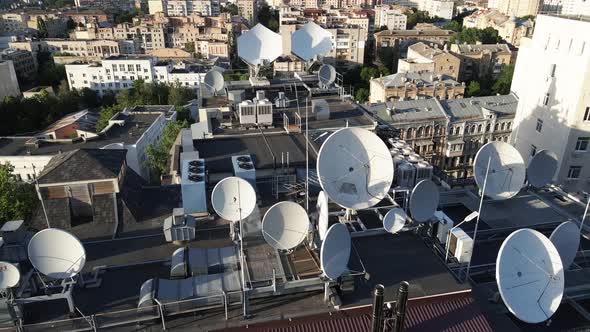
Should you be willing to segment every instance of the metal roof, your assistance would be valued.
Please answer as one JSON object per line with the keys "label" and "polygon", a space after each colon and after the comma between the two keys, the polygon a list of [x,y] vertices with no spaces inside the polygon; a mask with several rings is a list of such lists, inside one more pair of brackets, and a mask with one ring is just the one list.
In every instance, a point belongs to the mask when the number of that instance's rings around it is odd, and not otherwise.
{"label": "metal roof", "polygon": [[[438,120],[442,121],[446,120],[446,115],[440,103],[437,99],[431,98],[432,99],[412,100],[381,103],[369,107],[369,111],[374,114],[383,121],[387,123],[399,123],[424,120]],[[388,109],[391,109],[391,116],[388,112]]]}
{"label": "metal roof", "polygon": [[447,114],[454,118],[484,118],[484,109],[493,112],[498,113],[499,116],[506,115],[514,115],[516,112],[518,100],[512,93],[508,95],[490,96],[466,98],[462,99],[446,100],[440,101]]}

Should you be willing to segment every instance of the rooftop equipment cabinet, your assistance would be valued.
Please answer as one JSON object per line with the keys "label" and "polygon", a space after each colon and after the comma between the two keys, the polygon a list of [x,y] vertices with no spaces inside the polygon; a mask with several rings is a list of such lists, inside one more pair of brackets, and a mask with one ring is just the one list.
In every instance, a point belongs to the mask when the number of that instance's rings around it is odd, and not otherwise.
{"label": "rooftop equipment cabinet", "polygon": [[262,125],[269,126],[267,125],[272,125],[273,121],[273,104],[267,99],[263,99],[261,100],[257,100],[256,107],[256,112],[257,124]]}
{"label": "rooftop equipment cabinet", "polygon": [[163,231],[167,242],[186,242],[194,240],[195,238],[196,221],[192,216],[184,214],[184,210],[182,208],[178,208],[173,210],[173,215],[165,219],[163,227]]}
{"label": "rooftop equipment cabinet", "polygon": [[204,159],[193,158],[191,154],[186,155],[183,153],[181,157],[181,182],[182,204],[185,214],[203,213],[207,213],[207,202],[205,168],[205,163]]}
{"label": "rooftop equipment cabinet", "polygon": [[245,100],[238,104],[238,109],[240,125],[251,125],[257,123],[256,118],[256,104],[249,100]]}
{"label": "rooftop equipment cabinet", "polygon": [[404,160],[398,165],[396,169],[394,178],[398,186],[405,188],[413,188],[415,184],[415,178],[416,170],[415,166],[411,163]]}
{"label": "rooftop equipment cabinet", "polygon": [[234,175],[243,179],[247,181],[251,184],[253,188],[256,188],[256,172],[254,162],[251,155],[237,155],[232,157],[232,163],[234,171]]}

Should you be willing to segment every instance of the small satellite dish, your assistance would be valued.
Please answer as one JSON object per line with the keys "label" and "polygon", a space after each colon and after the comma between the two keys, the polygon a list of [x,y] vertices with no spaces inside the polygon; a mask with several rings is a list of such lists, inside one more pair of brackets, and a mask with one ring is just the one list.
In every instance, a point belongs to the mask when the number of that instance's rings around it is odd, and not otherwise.
{"label": "small satellite dish", "polygon": [[404,227],[406,220],[406,214],[403,209],[399,208],[393,208],[387,212],[383,220],[383,226],[386,231],[390,233],[394,234],[400,231]]}
{"label": "small satellite dish", "polygon": [[531,229],[521,229],[514,232],[507,237],[500,248],[496,263],[496,279],[500,294],[509,311],[522,321],[533,324],[542,322],[550,318],[557,310],[562,300],[564,289],[564,272],[560,256],[554,245],[543,234]]}
{"label": "small satellite dish", "polygon": [[383,141],[376,135],[364,129],[358,128],[344,128],[334,132],[321,146],[317,160],[317,168],[321,187],[332,200],[343,207],[358,210],[373,206],[382,200],[386,195],[391,186],[393,179],[393,163],[389,150]]}
{"label": "small satellite dish", "polygon": [[214,188],[212,192],[211,203],[217,214],[224,219],[235,222],[248,217],[253,211],[256,206],[256,194],[252,186],[244,179],[237,177],[227,177],[220,181]]}
{"label": "small satellite dish", "polygon": [[224,78],[223,76],[219,71],[215,70],[211,70],[206,73],[206,74],[204,78],[204,82],[207,87],[212,91],[214,92],[218,92],[222,90],[224,86]]}
{"label": "small satellite dish", "polygon": [[6,289],[11,288],[17,285],[20,280],[20,272],[18,268],[14,265],[10,263],[6,262],[0,261],[0,289]]}
{"label": "small satellite dish", "polygon": [[351,247],[351,238],[347,228],[344,224],[337,223],[331,226],[328,230],[325,238],[322,244],[320,254],[320,261],[322,270],[327,277],[332,280],[336,279],[348,270],[348,262],[350,257]]}
{"label": "small satellite dish", "polygon": [[262,225],[262,230],[263,236],[267,243],[277,250],[289,250],[296,247],[306,238],[309,228],[309,219],[306,210],[298,204],[288,201],[284,201],[276,204],[269,208],[263,218]]}
{"label": "small satellite dish", "polygon": [[54,228],[49,228],[37,232],[31,239],[28,246],[28,256],[33,266],[41,273],[52,279],[63,279],[70,278],[81,272],[85,264],[86,258],[85,249],[78,239],[73,235],[66,231]]}
{"label": "small satellite dish", "polygon": [[567,221],[562,223],[554,230],[549,238],[550,240],[556,248],[562,261],[563,268],[568,269],[574,261],[580,244],[580,230],[577,224],[571,221]]}
{"label": "small satellite dish", "polygon": [[558,167],[558,162],[556,154],[548,150],[542,150],[535,154],[535,155],[530,162],[527,171],[527,177],[528,181],[533,187],[538,188],[544,187],[546,185],[552,180]]}
{"label": "small satellite dish", "polygon": [[318,212],[318,230],[320,238],[322,241],[325,239],[326,233],[328,229],[329,223],[329,199],[327,195],[326,195],[324,191],[320,191],[318,195],[316,208]]}
{"label": "small satellite dish", "polygon": [[435,183],[430,180],[426,179],[415,185],[411,193],[409,203],[409,210],[413,220],[421,223],[429,220],[435,213],[439,203],[439,191]]}
{"label": "small satellite dish", "polygon": [[523,159],[519,152],[515,148],[509,144],[503,142],[495,141],[486,144],[479,150],[475,158],[474,165],[474,174],[476,183],[482,190],[485,179],[488,162],[490,166],[485,191],[485,195],[495,200],[501,200],[510,198],[516,195],[520,190],[524,183],[526,172]]}
{"label": "small satellite dish", "polygon": [[332,34],[314,22],[309,22],[291,34],[291,49],[293,54],[305,61],[309,61],[320,55],[324,55],[331,51],[333,47],[332,42]]}
{"label": "small satellite dish", "polygon": [[323,64],[320,68],[318,72],[318,76],[320,83],[324,85],[324,86],[328,86],[332,84],[336,79],[336,69],[332,66],[327,64]]}

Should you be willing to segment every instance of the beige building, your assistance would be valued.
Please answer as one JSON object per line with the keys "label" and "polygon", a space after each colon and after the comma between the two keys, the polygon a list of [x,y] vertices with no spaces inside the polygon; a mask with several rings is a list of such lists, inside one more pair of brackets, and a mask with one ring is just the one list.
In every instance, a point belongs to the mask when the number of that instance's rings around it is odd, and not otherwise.
{"label": "beige building", "polygon": [[273,62],[273,68],[275,73],[291,73],[302,72],[305,70],[305,66],[304,62],[298,59],[297,57],[291,55],[287,56],[280,57]]}
{"label": "beige building", "polygon": [[143,23],[138,26],[135,26],[129,23],[123,23],[114,27],[113,30],[114,39],[119,40],[129,40],[138,39],[140,43],[141,47],[144,52],[148,52],[156,49],[165,48],[165,40],[166,26],[163,24],[159,24]]}
{"label": "beige building", "polygon": [[369,103],[379,103],[391,101],[418,99],[430,98],[435,97],[439,100],[460,98],[464,97],[465,85],[445,76],[438,76],[431,72],[425,73],[398,73],[370,80],[370,92]]}
{"label": "beige building", "polygon": [[239,11],[239,15],[245,18],[249,22],[252,27],[258,22],[258,15],[259,5],[258,0],[236,0],[236,4]]}
{"label": "beige building", "polygon": [[402,49],[406,49],[410,45],[421,41],[426,42],[435,43],[441,46],[448,42],[455,33],[451,30],[440,29],[435,27],[425,26],[423,28],[418,26],[412,30],[386,30],[375,33],[376,46],[375,50],[377,51],[381,48],[386,47],[393,47],[397,46]]}
{"label": "beige building", "polygon": [[513,53],[510,49],[507,44],[451,44],[451,52],[457,56],[461,61],[459,79],[463,81],[480,78],[490,74],[493,78],[497,78],[503,67],[510,64],[514,61],[513,57]]}
{"label": "beige building", "polygon": [[[452,78],[458,81],[461,62],[459,58],[448,51],[445,46],[442,50],[436,44],[430,46],[423,42],[419,42],[408,47],[407,58],[413,60],[418,63],[432,63],[432,70],[437,75],[444,75]],[[400,67],[398,67],[398,71],[400,71]]]}
{"label": "beige building", "polygon": [[541,0],[498,0],[498,10],[502,13],[509,16],[521,17],[531,15],[536,16],[539,10],[539,7],[542,2]]}
{"label": "beige building", "polygon": [[133,53],[127,53],[129,48],[124,41],[110,40],[80,40],[58,39],[43,39],[45,40],[30,41],[10,42],[9,45],[12,48],[31,52],[34,55],[40,51],[52,53],[54,55],[71,56],[86,58],[94,58],[98,59],[123,54],[135,54]]}
{"label": "beige building", "polygon": [[520,42],[523,37],[529,37],[532,35],[534,23],[529,19],[526,20],[518,19],[514,16],[507,16],[494,9],[487,9],[483,10],[479,10],[468,16],[463,19],[463,28],[471,28],[484,29],[490,27],[496,29],[500,37],[504,39],[508,43],[517,47],[520,45]]}
{"label": "beige building", "polygon": [[407,22],[407,16],[404,14],[406,10],[387,5],[375,6],[375,29],[383,27],[387,27],[388,30],[406,30]]}
{"label": "beige building", "polygon": [[5,33],[29,32],[34,34],[38,33],[38,25],[41,19],[43,21],[47,30],[47,36],[51,38],[56,37],[66,37],[66,22],[67,18],[60,12],[56,12],[35,10],[29,11],[0,13],[0,32]]}
{"label": "beige building", "polygon": [[4,50],[0,53],[0,60],[8,60],[12,61],[17,76],[20,82],[27,81],[32,81],[36,77],[37,69],[37,65],[36,60],[31,52],[25,50],[21,50],[8,48]]}

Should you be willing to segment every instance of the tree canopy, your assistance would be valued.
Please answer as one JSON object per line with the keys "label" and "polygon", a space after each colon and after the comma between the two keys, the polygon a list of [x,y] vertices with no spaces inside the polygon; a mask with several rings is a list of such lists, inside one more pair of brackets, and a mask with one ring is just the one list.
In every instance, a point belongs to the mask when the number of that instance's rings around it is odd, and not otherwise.
{"label": "tree canopy", "polygon": [[0,222],[4,223],[11,220],[29,220],[38,202],[38,199],[33,185],[20,181],[13,175],[14,167],[9,164],[0,164]]}
{"label": "tree canopy", "polygon": [[476,42],[480,42],[483,44],[492,44],[499,43],[503,40],[499,35],[497,30],[491,27],[487,27],[489,28],[481,29],[471,28],[463,29],[454,36],[451,37],[450,42],[453,43],[460,43],[475,44]]}
{"label": "tree canopy", "polygon": [[278,12],[272,9],[265,3],[264,3],[260,9],[258,13],[258,21],[266,27],[275,32],[278,32],[279,28],[279,21]]}
{"label": "tree canopy", "polygon": [[169,123],[162,132],[160,139],[156,145],[149,145],[146,149],[146,153],[147,157],[146,162],[153,175],[159,179],[161,174],[165,173],[167,170],[167,165],[169,153],[181,129],[188,127],[188,122],[183,120],[184,121],[177,121]]}
{"label": "tree canopy", "polygon": [[227,5],[225,6],[221,6],[221,12],[227,12],[231,14],[233,16],[239,15],[239,9],[236,4],[231,3],[227,3]]}

